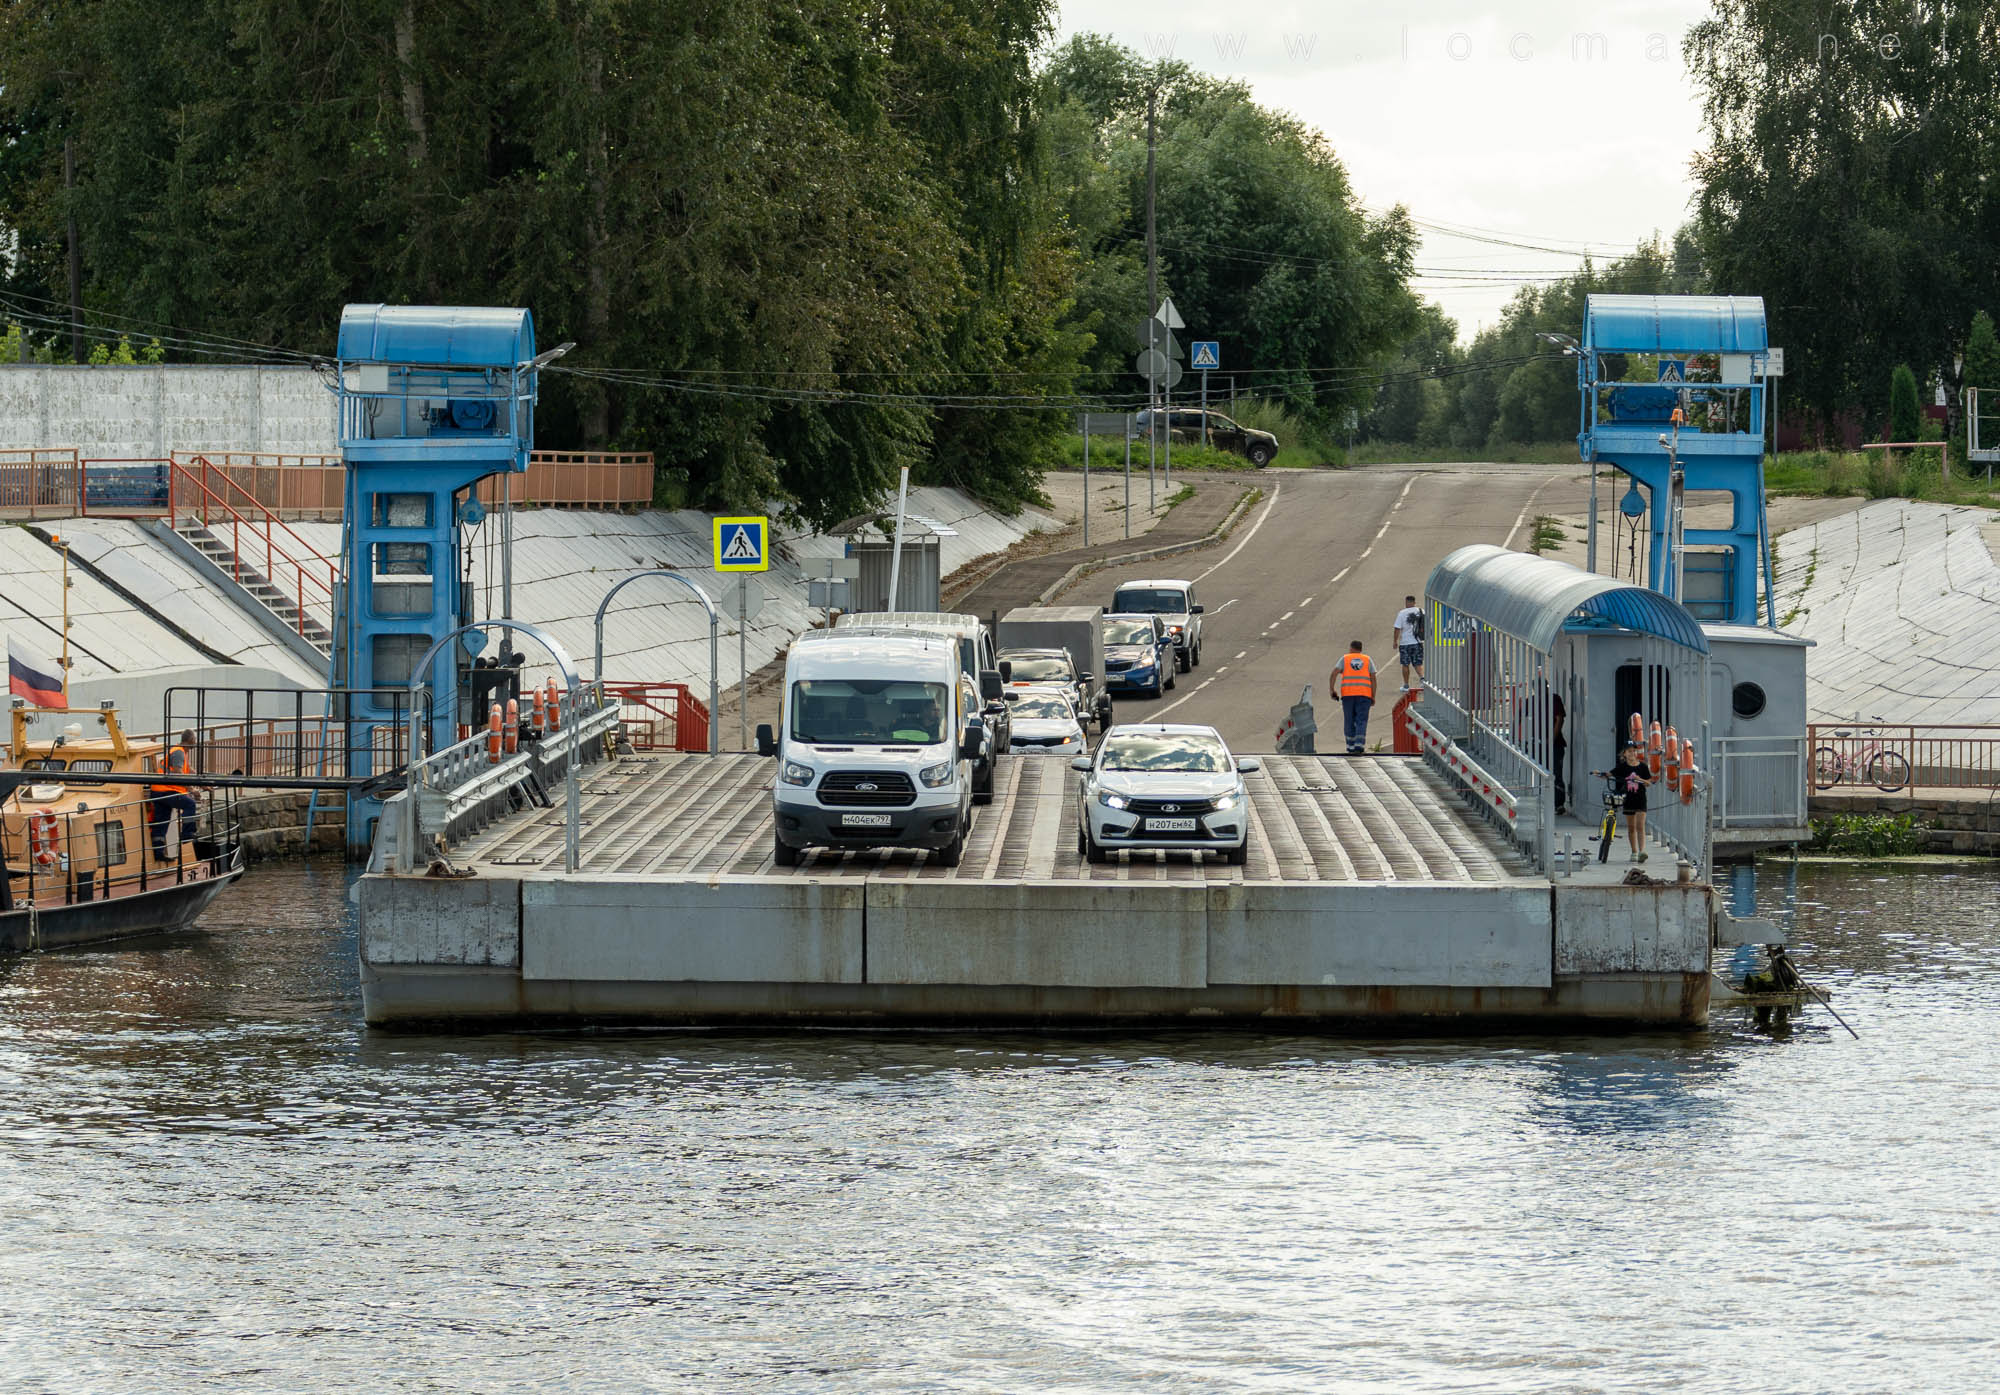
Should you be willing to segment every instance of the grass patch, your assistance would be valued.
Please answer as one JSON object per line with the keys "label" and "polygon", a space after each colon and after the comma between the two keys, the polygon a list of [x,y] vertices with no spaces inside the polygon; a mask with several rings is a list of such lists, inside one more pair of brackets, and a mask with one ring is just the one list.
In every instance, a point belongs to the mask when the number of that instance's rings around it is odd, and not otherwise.
{"label": "grass patch", "polygon": [[1812,819],[1811,850],[1819,853],[1858,858],[1909,856],[1924,851],[1929,827],[1910,814],[1841,814]]}
{"label": "grass patch", "polygon": [[1344,454],[1348,465],[1389,464],[1437,464],[1482,462],[1536,464],[1581,464],[1574,441],[1468,448],[1444,447],[1429,448],[1394,442],[1364,442]]}
{"label": "grass patch", "polygon": [[1924,447],[1913,451],[1791,452],[1765,457],[1766,492],[1772,495],[1885,498],[1905,498],[1991,507],[2000,506],[2000,482],[1987,482],[1982,464],[1972,474],[1964,460],[1954,460],[1950,479],[1941,478],[1940,451]]}
{"label": "grass patch", "polygon": [[1528,550],[1533,554],[1540,555],[1562,542],[1567,540],[1568,536],[1558,524],[1553,516],[1544,515],[1535,517],[1533,534]]}
{"label": "grass patch", "polygon": [[[1208,447],[1175,443],[1172,453],[1173,471],[1247,471],[1255,468],[1242,456]],[[1122,473],[1125,465],[1123,437],[1098,435],[1091,440],[1090,462],[1093,474],[1100,470]],[[1073,434],[1061,439],[1059,456],[1045,467],[1081,471],[1083,463],[1083,437]],[[1134,440],[1132,450],[1132,469],[1136,475],[1143,473],[1148,465],[1145,439],[1141,437]],[[1160,470],[1166,467],[1167,453],[1162,449],[1154,452],[1153,469]]]}
{"label": "grass patch", "polygon": [[1169,510],[1194,497],[1196,491],[1193,485],[1183,485],[1164,501],[1164,509]]}

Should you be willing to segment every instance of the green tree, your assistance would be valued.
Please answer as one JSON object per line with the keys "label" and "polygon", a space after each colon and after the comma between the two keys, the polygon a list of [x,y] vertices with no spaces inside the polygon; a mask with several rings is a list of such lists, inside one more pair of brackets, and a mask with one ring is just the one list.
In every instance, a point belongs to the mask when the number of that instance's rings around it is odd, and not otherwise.
{"label": "green tree", "polygon": [[[1961,379],[1962,387],[1981,389],[1981,425],[1982,447],[1986,449],[2000,448],[2000,336],[1996,335],[1994,320],[1982,309],[1974,317],[1965,343]],[[1962,421],[1955,437],[1961,450],[1969,441]]]}
{"label": "green tree", "polygon": [[1769,307],[1772,338],[1789,349],[1786,404],[1827,424],[1858,407],[1874,423],[1883,419],[1893,365],[1908,362],[1925,378],[1951,379],[1951,358],[1967,305],[1991,304],[2000,293],[2000,176],[1995,157],[2000,95],[1990,67],[1992,8],[1980,5],[1828,4],[1821,0],[1716,0],[1712,16],[1688,31],[1685,59],[1703,93],[1707,143],[1695,162],[1701,242],[1708,274],[1720,289],[1761,293]]}
{"label": "green tree", "polygon": [[1905,443],[1918,441],[1922,427],[1922,418],[1916,377],[1907,364],[1898,364],[1893,371],[1889,399],[1889,433],[1892,440]]}

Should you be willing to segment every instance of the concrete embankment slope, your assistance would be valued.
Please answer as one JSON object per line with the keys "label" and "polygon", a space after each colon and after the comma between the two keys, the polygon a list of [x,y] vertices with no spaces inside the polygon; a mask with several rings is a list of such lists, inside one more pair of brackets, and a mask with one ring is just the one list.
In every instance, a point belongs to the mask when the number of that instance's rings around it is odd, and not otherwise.
{"label": "concrete embankment slope", "polygon": [[116,520],[76,519],[0,530],[0,643],[14,636],[31,651],[53,660],[62,653],[63,562],[49,538],[58,535],[72,544],[69,595],[72,704],[89,706],[115,701],[129,730],[158,730],[163,693],[172,686],[287,687],[324,685],[324,674],[311,671],[135,524]]}
{"label": "concrete embankment slope", "polygon": [[[595,612],[609,589],[627,577],[656,567],[674,568],[705,587],[712,584],[712,515],[693,511],[645,511],[629,513],[527,508],[514,517],[513,614],[550,632],[581,666],[591,662]],[[705,683],[709,668],[706,615],[685,589],[665,580],[635,585],[620,594],[606,627],[605,676],[613,680]],[[760,577],[766,603],[748,627],[747,664],[753,673],[783,652],[796,635],[825,618],[807,606],[805,582],[811,559],[842,555],[845,539],[780,529],[771,570]],[[979,558],[1004,550],[1032,532],[1055,526],[1056,519],[1035,509],[1004,518],[957,489],[923,488],[910,491],[909,512],[954,531],[940,542],[945,575]],[[492,518],[465,533],[480,617],[501,614],[501,573],[497,522]],[[299,522],[291,527],[323,555],[338,556],[341,539],[337,523]],[[721,626],[720,682],[732,685],[739,674],[734,619]],[[245,538],[246,562],[262,566],[257,540]],[[541,656],[527,645],[530,669],[543,672]],[[315,618],[330,622],[321,605]]]}
{"label": "concrete embankment slope", "polygon": [[1808,712],[1814,721],[1955,724],[2000,724],[2000,564],[1994,555],[2000,529],[1991,510],[1904,500],[1882,500],[1843,516],[1785,533],[1778,540],[1778,612],[1787,631],[1815,641],[1808,663]]}

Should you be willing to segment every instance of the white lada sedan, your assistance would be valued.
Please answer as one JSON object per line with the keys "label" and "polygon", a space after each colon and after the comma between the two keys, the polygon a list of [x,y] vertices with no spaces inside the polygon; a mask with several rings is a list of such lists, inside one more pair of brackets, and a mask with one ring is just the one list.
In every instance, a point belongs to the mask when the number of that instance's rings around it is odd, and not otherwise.
{"label": "white lada sedan", "polygon": [[1230,864],[1242,865],[1247,859],[1248,818],[1246,792],[1241,776],[1259,770],[1256,759],[1235,759],[1214,727],[1168,724],[1118,725],[1105,735],[1094,759],[1085,756],[1071,763],[1083,775],[1079,783],[1079,852],[1090,862],[1103,862],[1110,852],[1125,849],[1178,849],[1222,852]]}

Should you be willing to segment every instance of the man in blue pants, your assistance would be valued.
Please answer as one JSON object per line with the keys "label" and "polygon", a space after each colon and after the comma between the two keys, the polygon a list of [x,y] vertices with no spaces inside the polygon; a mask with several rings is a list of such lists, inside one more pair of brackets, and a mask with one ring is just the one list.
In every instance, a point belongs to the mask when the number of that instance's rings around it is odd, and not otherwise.
{"label": "man in blue pants", "polygon": [[1331,686],[1341,701],[1346,755],[1364,754],[1368,720],[1376,692],[1376,671],[1372,662],[1363,650],[1362,640],[1351,640],[1349,652],[1343,656],[1332,677]]}

